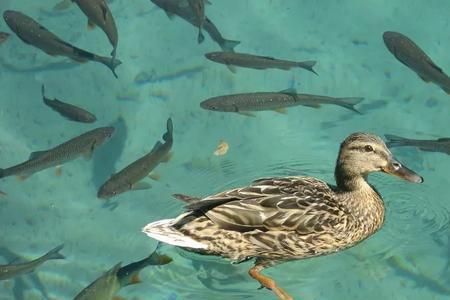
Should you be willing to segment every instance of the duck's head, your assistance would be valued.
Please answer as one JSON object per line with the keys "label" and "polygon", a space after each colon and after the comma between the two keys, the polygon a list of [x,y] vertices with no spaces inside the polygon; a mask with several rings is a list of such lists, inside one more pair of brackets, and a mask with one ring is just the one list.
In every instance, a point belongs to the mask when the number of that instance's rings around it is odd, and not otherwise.
{"label": "duck's head", "polygon": [[353,133],[344,140],[341,145],[336,165],[336,170],[335,175],[338,186],[343,186],[348,185],[359,178],[366,178],[369,173],[381,171],[393,175],[397,176],[405,180],[416,183],[423,183],[423,178],[403,165],[394,157],[381,138],[375,135],[364,133]]}

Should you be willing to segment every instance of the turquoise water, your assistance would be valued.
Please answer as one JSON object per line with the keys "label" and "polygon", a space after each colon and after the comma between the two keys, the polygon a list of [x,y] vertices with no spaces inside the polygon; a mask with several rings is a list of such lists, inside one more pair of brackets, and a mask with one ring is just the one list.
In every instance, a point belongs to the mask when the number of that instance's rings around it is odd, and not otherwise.
{"label": "turquoise water", "polygon": [[[278,175],[309,174],[331,182],[339,143],[352,131],[369,131],[382,136],[387,133],[421,139],[448,137],[449,97],[437,86],[425,83],[387,51],[382,39],[383,32],[388,30],[402,32],[420,45],[444,71],[450,72],[449,1],[348,0],[333,1],[212,0],[205,12],[227,39],[242,41],[237,51],[297,60],[317,60],[317,76],[302,69],[261,71],[241,68],[234,75],[224,66],[206,60],[203,53],[221,50],[207,35],[201,46],[197,44],[197,29],[179,18],[169,19],[162,10],[147,0],[132,1],[114,0],[109,4],[119,31],[118,57],[124,63],[116,69],[119,77],[115,79],[107,68],[97,63],[76,64],[60,57],[51,57],[21,41],[13,34],[0,47],[0,167],[7,167],[23,161],[34,151],[50,148],[88,130],[116,122],[118,136],[98,151],[90,162],[80,158],[64,165],[60,177],[51,169],[37,173],[23,182],[12,177],[0,180],[0,189],[8,195],[0,198],[0,245],[30,259],[41,255],[62,242],[65,261],[50,261],[35,271],[51,299],[71,299],[83,288],[119,261],[125,264],[141,259],[155,249],[157,243],[140,232],[148,222],[174,217],[183,211],[181,203],[171,197],[172,192],[204,196],[230,188],[245,185],[259,177]],[[397,148],[392,151],[403,163],[424,177],[424,185],[411,184],[383,174],[370,175],[370,181],[385,199],[387,218],[382,230],[356,247],[334,255],[279,265],[265,271],[297,299],[450,299],[450,204],[448,195],[450,158],[442,153],[421,152],[414,148]],[[145,268],[141,273],[142,284],[124,288],[118,293],[128,299],[275,299],[270,291],[257,289],[259,285],[246,274],[251,263],[232,265],[226,260],[206,258],[192,255],[165,245],[161,251],[173,257],[174,262],[166,266]],[[320,108],[293,107],[285,114],[258,112],[256,118],[202,110],[198,103],[210,97],[232,93],[282,90],[294,86],[299,92],[340,97],[350,96],[366,98],[358,107],[362,116],[334,105]],[[165,131],[165,121],[171,116],[174,124],[173,160],[156,168],[160,181],[150,181],[153,189],[124,193],[116,198],[119,205],[114,211],[103,208],[104,201],[95,197],[104,176],[127,165],[149,151]],[[0,10],[13,9],[26,13],[69,42],[93,52],[108,55],[112,49],[102,30],[87,31],[85,17],[75,5],[63,11],[51,10],[57,1],[35,1],[1,0]],[[42,104],[40,88],[44,83],[48,95],[85,107],[96,114],[98,121],[92,125],[69,122]],[[36,282],[25,275],[25,300],[45,299]],[[16,299],[13,293],[14,280],[0,282],[0,299]],[[231,147],[226,155],[218,157],[212,154],[222,139]],[[134,79],[144,71],[153,78],[139,85]],[[0,30],[12,33],[3,21]]]}

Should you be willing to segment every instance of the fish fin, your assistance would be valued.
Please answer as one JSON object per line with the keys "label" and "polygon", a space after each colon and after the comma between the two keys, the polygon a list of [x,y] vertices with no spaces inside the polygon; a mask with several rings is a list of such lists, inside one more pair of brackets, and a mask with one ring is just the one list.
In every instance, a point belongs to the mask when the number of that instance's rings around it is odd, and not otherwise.
{"label": "fish fin", "polygon": [[58,177],[60,177],[62,173],[62,168],[59,164],[59,166],[56,166],[55,171],[55,175]]}
{"label": "fish fin", "polygon": [[334,104],[348,109],[360,114],[362,114],[361,112],[357,110],[354,106],[358,104],[364,100],[364,98],[362,97],[347,97],[343,98],[336,98],[337,101]]}
{"label": "fish fin", "polygon": [[173,153],[172,152],[168,152],[161,160],[161,162],[165,163],[169,162],[172,158],[173,157]]}
{"label": "fish fin", "polygon": [[226,64],[227,68],[233,73],[235,74],[237,71],[236,67],[232,65],[228,64]]}
{"label": "fish fin", "polygon": [[197,40],[200,45],[204,40],[205,38],[200,28],[199,31]]}
{"label": "fish fin", "polygon": [[163,140],[167,142],[168,141],[172,141],[173,137],[173,123],[171,118],[170,117],[167,121],[167,126],[166,124],[167,131],[163,136]]}
{"label": "fish fin", "polygon": [[276,112],[282,114],[287,114],[287,112],[286,108],[282,107],[284,108],[277,108],[273,110]]}
{"label": "fish fin", "polygon": [[201,199],[200,197],[196,197],[183,194],[172,194],[172,198],[173,196],[175,199],[190,203],[191,202],[200,201]]}
{"label": "fish fin", "polygon": [[319,108],[322,106],[318,103],[303,103],[300,105],[313,108]]}
{"label": "fish fin", "polygon": [[31,153],[29,157],[29,160],[38,158],[39,157],[47,153],[49,151],[43,150],[45,151],[36,151]]}
{"label": "fish fin", "polygon": [[46,254],[44,256],[46,260],[55,259],[65,259],[65,256],[59,253],[59,251],[63,249],[64,245],[62,244],[58,246],[51,250]]}
{"label": "fish fin", "polygon": [[30,176],[28,175],[18,175],[20,176],[16,176],[17,180],[20,181],[24,181]]}
{"label": "fish fin", "polygon": [[166,14],[169,19],[172,20],[174,19],[176,15],[173,13],[166,11],[165,12]]}
{"label": "fish fin", "polygon": [[314,69],[313,68],[317,62],[315,61],[304,61],[302,62],[298,62],[296,65],[297,67],[306,69],[307,70],[317,75],[318,75]]}
{"label": "fish fin", "polygon": [[430,79],[427,78],[423,76],[418,74],[418,75],[424,82],[429,83],[430,83]]}
{"label": "fish fin", "polygon": [[102,208],[106,208],[110,210],[111,211],[115,210],[119,205],[119,203],[115,201],[109,200],[105,201],[102,205]]}
{"label": "fish fin", "polygon": [[405,145],[405,143],[407,140],[408,139],[398,136],[389,134],[385,134],[385,139],[386,137],[387,141],[386,143],[388,147],[392,147],[401,146]]}
{"label": "fish fin", "polygon": [[71,5],[73,1],[74,0],[63,0],[53,6],[52,10],[56,11],[60,11],[68,9]]}
{"label": "fish fin", "polygon": [[0,197],[8,196],[6,195],[8,194],[2,191],[0,191]]}
{"label": "fish fin", "polygon": [[92,21],[88,19],[87,26],[88,30],[92,30],[96,28],[96,24],[92,22]]}
{"label": "fish fin", "polygon": [[137,182],[139,183],[132,184],[131,187],[132,190],[144,190],[151,189],[152,187],[149,183],[143,182]]}
{"label": "fish fin", "polygon": [[134,274],[130,280],[130,285],[134,284],[138,284],[142,282],[140,278],[139,279],[139,274],[135,274],[135,276]]}
{"label": "fish fin", "polygon": [[246,111],[238,111],[235,113],[249,117],[255,117],[257,116],[253,113]]}
{"label": "fish fin", "polygon": [[148,177],[153,180],[158,181],[160,180],[161,176],[157,173],[152,172],[152,173],[149,174]]}
{"label": "fish fin", "polygon": [[93,153],[94,151],[93,150],[94,146],[86,152],[82,154],[84,158],[84,159],[88,161],[92,159]]}
{"label": "fish fin", "polygon": [[[234,48],[242,42],[238,41],[228,40],[224,39],[220,44],[220,48],[221,47],[223,51],[228,52],[234,52]],[[210,20],[209,22],[211,22]]]}
{"label": "fish fin", "polygon": [[278,92],[281,93],[293,96],[294,97],[298,96],[297,95],[297,90],[294,88],[287,88],[289,89],[285,89]]}
{"label": "fish fin", "polygon": [[173,261],[173,259],[169,256],[162,254],[161,254],[156,251],[160,248],[160,244],[159,241],[156,249],[149,257],[152,266],[153,265],[164,265],[169,263]]}

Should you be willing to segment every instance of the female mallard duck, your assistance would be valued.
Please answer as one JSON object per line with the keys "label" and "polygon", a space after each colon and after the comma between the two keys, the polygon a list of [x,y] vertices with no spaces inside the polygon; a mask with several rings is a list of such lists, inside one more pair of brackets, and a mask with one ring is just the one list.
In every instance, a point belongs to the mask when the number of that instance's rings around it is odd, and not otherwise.
{"label": "female mallard duck", "polygon": [[188,202],[187,211],[175,219],[163,220],[148,224],[143,230],[149,236],[161,241],[203,254],[218,255],[239,262],[256,257],[255,265],[250,269],[249,274],[266,288],[271,289],[281,300],[293,299],[270,278],[259,273],[265,268],[287,260],[300,259],[332,253],[353,246],[370,236],[382,226],[384,218],[384,206],[381,196],[367,181],[368,173],[380,171],[400,177],[411,182],[420,183],[424,181],[421,177],[398,162],[380,138],[366,133],[354,133],[345,139],[341,145],[335,169],[336,187],[312,177],[288,177],[266,178],[254,181],[250,186],[234,189],[201,199],[185,196],[178,196]]}

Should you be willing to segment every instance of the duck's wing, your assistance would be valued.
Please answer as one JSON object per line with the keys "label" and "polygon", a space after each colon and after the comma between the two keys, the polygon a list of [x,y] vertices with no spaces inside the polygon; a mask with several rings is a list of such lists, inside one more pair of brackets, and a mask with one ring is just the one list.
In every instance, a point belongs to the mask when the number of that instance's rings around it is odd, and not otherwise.
{"label": "duck's wing", "polygon": [[204,204],[200,209],[205,215],[222,228],[232,230],[244,232],[258,229],[262,231],[296,231],[300,234],[306,234],[314,232],[321,232],[336,224],[344,213],[339,204],[334,197],[334,192],[327,183],[311,177],[283,177],[281,178],[266,178],[257,180],[247,187],[232,190],[206,198],[196,204]]}

